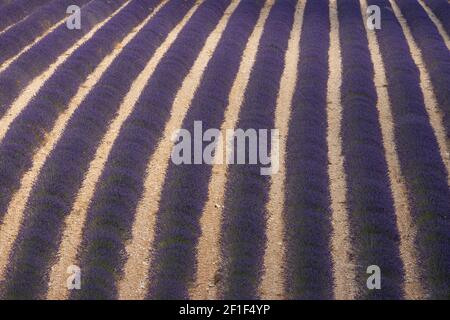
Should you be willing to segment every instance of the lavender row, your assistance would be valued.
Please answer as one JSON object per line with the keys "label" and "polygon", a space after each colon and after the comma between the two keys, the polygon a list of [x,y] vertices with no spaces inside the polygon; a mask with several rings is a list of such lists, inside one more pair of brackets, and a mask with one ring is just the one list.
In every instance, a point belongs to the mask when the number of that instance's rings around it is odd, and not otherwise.
{"label": "lavender row", "polygon": [[49,2],[51,0],[19,0],[14,2],[0,8],[0,15],[2,18],[0,21],[0,32],[17,22],[21,20],[25,17],[30,14],[36,9],[41,6]]}
{"label": "lavender row", "polygon": [[444,42],[436,27],[420,4],[416,1],[398,0],[397,3],[410,29],[415,41],[422,53],[425,64],[430,76],[436,98],[443,114],[443,120],[448,140],[450,141],[450,52]]}
{"label": "lavender row", "polygon": [[12,27],[4,33],[0,35],[0,65],[20,52],[25,47],[34,41],[52,26],[65,17],[67,8],[69,5],[74,4],[80,6],[88,2],[88,0],[55,0],[39,8],[29,16]]}
{"label": "lavender row", "polygon": [[84,235],[83,250],[81,254],[81,264],[89,283],[84,289],[76,293],[74,297],[83,299],[102,298],[114,298],[118,292],[114,281],[122,268],[125,258],[124,245],[131,235],[132,226],[138,202],[143,193],[145,174],[149,159],[155,150],[171,111],[175,96],[182,83],[195,61],[207,38],[219,21],[230,1],[226,0],[206,0],[195,12],[159,64],[140,97],[133,112],[123,125],[119,136],[113,146],[88,213],[88,223]]}
{"label": "lavender row", "polygon": [[448,36],[450,36],[450,2],[449,4],[447,0],[423,0],[424,2],[432,11],[442,24]]}
{"label": "lavender row", "polygon": [[[365,26],[362,18],[360,5],[358,0],[338,0],[338,11],[340,30],[340,42],[342,53],[342,76],[341,101],[343,112],[341,135],[343,144],[344,168],[346,173],[347,193],[347,207],[352,238],[352,245],[355,255],[357,295],[359,299],[397,299],[402,297],[403,268],[399,252],[399,235],[397,230],[395,213],[387,171],[388,172],[377,108],[377,94],[373,80],[374,76],[374,70],[369,50]],[[369,290],[366,285],[367,277],[366,269],[372,265],[377,265],[383,271],[383,285],[381,290]]]}
{"label": "lavender row", "polygon": [[70,101],[77,92],[80,86],[106,55],[110,53],[119,42],[150,13],[157,4],[157,0],[132,1],[91,38],[72,54],[57,70],[14,122],[0,144],[0,170],[2,179],[0,181],[0,221],[6,211],[7,206],[13,194],[19,186],[21,177],[31,166],[32,157],[36,149],[44,142],[46,134],[50,131],[59,115],[66,110]]}
{"label": "lavender row", "polygon": [[286,193],[284,222],[285,226],[286,260],[285,266],[286,278],[285,292],[288,299],[331,299],[333,294],[333,286],[330,243],[331,227],[330,194],[328,186],[327,126],[327,113],[328,49],[330,42],[329,4],[327,0],[315,0],[306,2],[300,45],[300,58],[298,66],[297,82],[293,99],[287,142],[286,167]]}
{"label": "lavender row", "polygon": [[376,32],[381,52],[387,72],[388,88],[395,125],[395,138],[402,174],[406,182],[412,214],[413,222],[417,231],[415,242],[419,253],[419,259],[427,289],[431,298],[448,298],[450,293],[450,225],[450,193],[447,183],[447,173],[439,152],[438,145],[425,108],[423,96],[420,85],[419,71],[412,58],[402,29],[393,12],[388,1],[384,0],[369,0],[369,5],[378,5],[382,10],[381,15],[383,28]]}
{"label": "lavender row", "polygon": [[[172,0],[161,8],[149,22],[123,50],[110,66],[77,109],[67,125],[62,137],[42,169],[33,189],[25,211],[26,216],[12,254],[11,259],[16,262],[9,267],[8,272],[5,296],[13,298],[36,298],[46,291],[48,280],[48,269],[57,252],[65,217],[70,212],[74,199],[98,144],[133,82],[146,65],[148,61],[173,28],[183,17],[193,2]],[[114,197],[109,200],[114,204]]]}
{"label": "lavender row", "polygon": [[[207,164],[188,164],[176,165],[171,162],[167,172],[157,215],[156,234],[152,251],[154,257],[152,265],[150,281],[151,285],[149,297],[156,299],[188,299],[188,286],[195,276],[196,248],[201,231],[199,222],[208,194],[208,185],[211,174],[212,166]],[[257,0],[247,0],[240,3],[231,17],[228,24],[203,76],[202,82],[196,93],[182,127],[194,134],[194,121],[202,121],[203,131],[212,128],[220,128],[228,102],[229,94],[240,64],[244,48],[255,25],[264,2]],[[206,143],[199,142],[206,148]]]}
{"label": "lavender row", "polygon": [[48,68],[50,64],[56,61],[59,56],[73,45],[99,23],[107,18],[125,2],[125,0],[113,1],[107,2],[103,0],[94,0],[80,10],[83,18],[83,22],[80,29],[70,30],[63,24],[23,54],[8,67],[4,72],[0,74],[0,87],[3,88],[4,94],[0,96],[0,117],[4,115],[8,107],[26,86],[37,76]]}
{"label": "lavender row", "polygon": [[[257,290],[262,270],[262,265],[266,240],[266,207],[268,195],[270,176],[261,175],[260,166],[252,164],[229,165],[228,177],[226,186],[221,235],[221,270],[220,297],[227,299],[254,299],[258,297]],[[293,23],[296,1],[278,1],[273,6],[266,22],[256,58],[240,112],[238,122],[236,127],[244,130],[251,129],[266,129],[270,130],[274,128],[274,115],[281,76],[284,68],[284,57]]]}

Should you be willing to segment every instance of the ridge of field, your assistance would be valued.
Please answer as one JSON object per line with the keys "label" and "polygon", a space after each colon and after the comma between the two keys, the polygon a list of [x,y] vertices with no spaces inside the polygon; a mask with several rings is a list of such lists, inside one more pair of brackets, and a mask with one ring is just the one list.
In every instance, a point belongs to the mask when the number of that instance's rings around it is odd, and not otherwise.
{"label": "ridge of field", "polygon": [[[94,0],[0,0],[0,65],[0,299],[449,299],[450,293],[450,3],[446,0],[129,0],[112,1]],[[173,134],[180,128],[193,134],[199,120],[203,130],[257,129],[279,129],[279,140],[269,142],[266,156],[279,166],[278,172],[262,176],[260,164],[203,164],[191,154],[191,164],[172,162]],[[68,30],[66,7],[74,4],[81,8],[82,30]],[[237,153],[227,138],[216,145],[215,161]],[[71,266],[80,266],[82,288],[73,291],[68,288]],[[370,5],[380,7],[381,28],[372,30],[368,25]],[[381,289],[369,289],[367,282],[372,267],[380,267]],[[191,141],[192,148],[208,148],[208,141]],[[247,148],[244,159],[251,159]]]}

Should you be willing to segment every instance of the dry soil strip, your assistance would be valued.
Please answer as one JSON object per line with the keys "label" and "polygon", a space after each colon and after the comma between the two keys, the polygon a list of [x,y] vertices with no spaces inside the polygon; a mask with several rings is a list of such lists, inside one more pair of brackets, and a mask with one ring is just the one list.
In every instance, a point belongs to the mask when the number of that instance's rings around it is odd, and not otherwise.
{"label": "dry soil strip", "polygon": [[419,4],[421,5],[437,28],[439,33],[443,39],[448,49],[450,50],[450,37],[446,32],[442,24],[439,20],[431,10],[423,1],[424,0],[418,0]]}
{"label": "dry soil strip", "polygon": [[[18,54],[13,57],[12,57],[1,64],[0,65],[0,72],[2,72],[8,67],[24,53],[45,37],[52,32],[66,21],[66,17],[58,22],[41,35],[35,39],[32,43],[24,47]],[[5,32],[6,30],[2,31]]]}
{"label": "dry soil strip", "polygon": [[267,212],[268,216],[267,223],[267,237],[268,240],[264,257],[264,272],[259,290],[261,299],[284,299],[284,278],[283,267],[285,259],[284,244],[284,220],[283,216],[285,197],[285,164],[286,144],[288,133],[288,125],[290,118],[293,97],[297,81],[297,74],[300,51],[300,38],[302,29],[305,4],[306,1],[298,1],[294,21],[285,57],[285,65],[280,84],[280,88],[277,100],[277,105],[275,113],[275,126],[279,131],[279,152],[274,157],[272,154],[272,163],[279,162],[279,171],[271,176],[271,182]]}
{"label": "dry soil strip", "polygon": [[18,21],[15,22],[7,27],[1,31],[0,30],[0,35],[1,35],[6,32],[13,27],[17,25],[26,19],[32,14],[34,13],[32,11],[31,13],[24,17]]}
{"label": "dry soil strip", "polygon": [[[224,192],[226,180],[227,168],[227,164],[214,164],[212,171],[212,176],[209,183],[208,200],[203,211],[200,221],[202,233],[197,248],[197,264],[196,279],[194,284],[190,291],[190,298],[198,300],[201,299],[215,299],[217,296],[217,289],[214,284],[214,278],[219,266],[220,252],[220,246],[219,242],[222,219],[224,199]],[[244,51],[238,72],[229,95],[229,103],[226,110],[223,123],[220,131],[224,134],[226,130],[235,128],[240,110],[253,66],[255,62],[259,44],[263,31],[266,20],[273,5],[274,0],[268,0],[262,10]],[[223,148],[221,141],[218,142],[217,150],[222,150]]]}
{"label": "dry soil strip", "polygon": [[328,129],[327,135],[329,164],[328,171],[330,183],[331,204],[332,214],[332,224],[333,230],[331,244],[334,269],[334,294],[336,299],[343,300],[356,298],[355,268],[350,258],[351,249],[349,229],[348,213],[346,206],[346,179],[344,169],[344,158],[342,152],[341,125],[342,117],[341,95],[340,90],[342,82],[342,78],[341,74],[342,70],[341,51],[339,40],[339,25],[336,0],[330,0],[330,24],[329,73],[327,99],[327,107]]}
{"label": "dry soil strip", "polygon": [[[112,142],[115,138],[119,131],[118,126],[118,122],[123,120],[124,109],[132,109],[142,89],[146,82],[146,78],[138,77],[124,101],[117,117],[112,123],[106,136],[98,150],[76,199],[70,214],[66,218],[62,240],[58,252],[58,259],[51,269],[49,281],[49,289],[47,293],[47,299],[56,300],[63,300],[68,298],[69,292],[66,287],[67,267],[74,264],[78,250],[82,237],[82,232],[86,218],[87,209],[95,189],[95,185],[100,175],[108,154],[112,146]],[[162,1],[146,19],[129,34],[124,39],[118,48],[104,60],[94,73],[91,79],[81,86],[88,89],[80,89],[79,93],[75,98],[73,103],[66,114],[61,117],[59,125],[50,136],[52,141],[52,147],[56,144],[73,113],[89,91],[101,77],[124,48],[152,18],[167,1]],[[44,163],[49,153],[47,153],[37,162]],[[165,46],[163,45],[162,50],[166,50],[169,45]],[[153,72],[155,63],[153,63],[151,72]],[[163,55],[157,53],[158,57]],[[38,172],[34,174],[37,176]]]}
{"label": "dry soil strip", "polygon": [[434,131],[440,150],[440,154],[447,171],[447,182],[450,187],[450,159],[449,144],[446,140],[446,135],[443,123],[443,116],[439,109],[436,97],[434,93],[429,74],[424,63],[421,52],[414,40],[409,27],[406,22],[400,10],[395,1],[389,0],[396,17],[401,26],[409,47],[412,57],[420,72],[420,84],[424,99],[425,107],[430,119],[430,123]]}
{"label": "dry soil strip", "polygon": [[11,25],[10,25],[1,31],[0,30],[0,35],[1,35],[6,32],[11,28],[13,27],[28,17],[28,16],[16,22]]}
{"label": "dry soil strip", "polygon": [[119,283],[119,299],[144,299],[148,289],[148,275],[151,259],[150,251],[153,242],[157,211],[173,144],[171,140],[172,134],[181,127],[184,118],[190,106],[191,102],[200,83],[204,72],[211,57],[217,46],[230,17],[240,2],[234,0],[228,7],[217,25],[208,37],[194,64],[186,77],[173,102],[170,118],[166,124],[162,138],[148,164],[144,186],[144,193],[138,205],[132,232],[132,240],[126,248],[129,257],[124,268],[124,276]]}
{"label": "dry soil strip", "polygon": [[0,142],[2,141],[11,124],[22,111],[50,77],[54,74],[58,67],[62,65],[73,52],[86,42],[101,28],[112,18],[126,6],[130,2],[128,1],[119,8],[109,17],[97,25],[79,40],[74,45],[61,55],[58,58],[55,62],[50,65],[48,69],[35,78],[22,92],[18,98],[12,103],[9,109],[6,113],[0,120]]}
{"label": "dry soil strip", "polygon": [[[397,219],[397,225],[400,235],[400,252],[405,271],[405,277],[404,290],[406,299],[425,299],[424,290],[420,282],[418,261],[416,249],[414,245],[415,232],[407,196],[406,184],[400,170],[400,165],[396,149],[394,131],[394,123],[391,105],[387,89],[387,81],[384,64],[376,37],[375,31],[367,30],[367,34],[372,61],[374,65],[374,80],[378,96],[377,107],[379,114],[379,120],[382,132],[386,161],[387,159],[389,177],[394,201],[394,205]],[[367,0],[363,0],[361,3],[362,16],[364,17],[367,9]]]}
{"label": "dry soil strip", "polygon": [[[9,205],[2,224],[0,226],[0,280],[4,279],[4,274],[6,267],[9,262],[9,256],[13,245],[18,235],[24,216],[24,211],[34,183],[48,155],[51,151],[62,133],[69,117],[69,112],[74,110],[78,105],[81,97],[86,95],[96,80],[93,74],[80,88],[80,90],[70,103],[68,110],[62,115],[58,119],[53,130],[49,135],[45,144],[34,156],[32,168],[25,174],[21,181],[21,185],[19,189],[14,195]],[[39,89],[43,82],[49,78],[60,64],[64,62],[68,55],[72,54],[80,45],[86,41],[126,5],[126,3],[107,19],[98,25],[81,39],[71,48],[62,57],[40,76],[36,78],[33,82],[14,103],[12,109],[0,122],[1,140],[6,132],[7,128],[12,121],[28,103],[31,98]],[[97,73],[100,66],[93,73]]]}
{"label": "dry soil strip", "polygon": [[[11,28],[17,25],[31,16],[36,11],[42,8],[42,6],[44,6],[48,4],[48,3],[46,4],[42,4],[34,8],[35,9],[24,16],[19,20],[13,23],[1,31],[0,32],[0,36],[3,32],[4,33],[10,29]],[[1,7],[2,7],[1,3],[0,6]]]}

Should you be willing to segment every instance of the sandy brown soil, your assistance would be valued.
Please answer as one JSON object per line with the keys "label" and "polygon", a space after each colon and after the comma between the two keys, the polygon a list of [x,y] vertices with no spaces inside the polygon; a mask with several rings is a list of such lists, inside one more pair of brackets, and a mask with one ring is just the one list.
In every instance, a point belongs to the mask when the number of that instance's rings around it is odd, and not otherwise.
{"label": "sandy brown soil", "polygon": [[263,299],[284,299],[284,278],[283,274],[284,256],[284,223],[285,179],[285,164],[286,144],[293,97],[297,80],[297,69],[300,52],[299,44],[303,21],[303,17],[305,2],[300,0],[297,5],[294,21],[285,57],[285,65],[280,84],[279,94],[277,98],[277,105],[275,113],[275,128],[279,129],[280,136],[279,143],[279,158],[273,157],[272,163],[278,160],[279,164],[279,169],[278,173],[271,176],[271,185],[269,195],[269,201],[267,205],[267,242],[264,260],[264,272],[259,290],[260,297]]}
{"label": "sandy brown soil", "polygon": [[186,77],[173,102],[170,118],[166,124],[162,138],[148,165],[144,187],[144,195],[139,203],[133,228],[131,243],[126,247],[129,258],[126,264],[124,277],[120,283],[120,289],[119,294],[121,299],[144,299],[149,286],[148,273],[151,266],[151,248],[153,240],[155,223],[161,194],[173,145],[171,138],[174,132],[181,126],[196,91],[200,84],[203,74],[212,55],[216,48],[231,15],[237,7],[238,2],[232,2],[215,28],[208,37],[193,66]]}
{"label": "sandy brown soil", "polygon": [[[202,216],[200,221],[202,233],[197,248],[197,267],[196,280],[190,291],[190,299],[217,299],[217,288],[214,280],[219,268],[220,251],[220,247],[219,243],[222,218],[222,211],[224,203],[224,192],[226,181],[227,166],[224,164],[214,164],[212,171],[212,176],[209,185],[208,196],[208,200],[203,211]],[[273,0],[268,0],[261,12],[255,27],[251,35],[244,51],[240,66],[229,96],[229,102],[221,128],[223,133],[228,129],[235,128],[238,118],[240,107],[242,104],[245,92],[255,60],[259,42],[263,31],[264,25],[273,4]],[[217,149],[222,150],[226,149],[219,142]]]}
{"label": "sandy brown soil", "polygon": [[[1,64],[0,65],[0,72],[4,71],[12,63],[24,53],[27,51],[43,38],[52,32],[62,24],[65,22],[65,18],[64,18],[50,28],[40,36],[36,38],[33,42],[23,48],[18,54],[13,57],[12,57]],[[7,30],[3,31],[4,32]]]}
{"label": "sandy brown soil", "polygon": [[[95,158],[91,164],[82,186],[78,193],[74,204],[72,210],[65,220],[65,226],[62,239],[58,253],[58,259],[51,269],[49,283],[49,289],[47,295],[47,299],[66,299],[69,293],[66,287],[66,271],[69,266],[76,264],[76,257],[82,238],[82,233],[86,218],[87,210],[93,195],[97,181],[100,176],[113,142],[117,136],[120,130],[120,125],[131,111],[134,104],[126,99],[117,117],[110,126],[109,130],[97,151]],[[124,38],[122,42],[116,46],[115,50],[103,60],[85,83],[80,86],[80,90],[74,98],[74,105],[69,106],[68,112],[61,116],[61,126],[55,126],[54,131],[54,135],[50,134],[50,140],[58,141],[61,134],[69,119],[78,106],[80,101],[83,101],[90,89],[94,87],[97,82],[124,48],[159,10],[164,2],[162,2],[143,22]],[[126,98],[132,98],[135,103],[140,93],[142,88],[132,88]]]}
{"label": "sandy brown soil", "polygon": [[415,42],[410,30],[397,5],[394,1],[390,0],[391,5],[398,20],[402,28],[410,49],[411,55],[420,72],[420,82],[425,104],[425,107],[429,117],[431,126],[432,126],[439,146],[441,157],[447,170],[447,182],[450,187],[450,162],[449,141],[446,141],[446,135],[443,123],[443,117],[442,113],[439,109],[430,79],[430,76],[426,68],[422,57],[422,53]]}
{"label": "sandy brown soil", "polygon": [[329,70],[328,93],[327,99],[328,107],[327,113],[328,123],[328,132],[327,136],[328,144],[329,172],[332,214],[332,225],[333,229],[332,238],[332,256],[334,268],[334,282],[335,290],[334,294],[336,299],[351,299],[356,296],[355,271],[353,263],[350,259],[351,250],[350,241],[348,215],[346,207],[346,184],[344,167],[343,162],[341,132],[342,110],[340,94],[340,89],[342,81],[341,76],[342,69],[341,62],[341,52],[339,40],[339,26],[338,22],[336,0],[331,0],[330,9],[330,20],[331,24],[329,56]]}
{"label": "sandy brown soil", "polygon": [[[394,134],[394,123],[391,109],[391,105],[387,89],[387,82],[384,64],[382,59],[375,32],[367,30],[367,35],[375,74],[374,80],[378,98],[377,106],[379,113],[379,120],[382,132],[384,149],[389,172],[389,176],[397,220],[397,224],[400,235],[400,252],[405,271],[405,281],[404,285],[405,297],[408,299],[417,299],[424,298],[425,294],[420,282],[420,275],[416,249],[414,245],[415,230],[414,229],[407,196],[407,192],[404,179],[401,174],[399,161],[396,149]],[[367,0],[361,2],[362,15],[366,12],[367,4]]]}
{"label": "sandy brown soil", "polygon": [[449,50],[450,50],[450,37],[446,32],[443,26],[439,20],[430,9],[424,2],[423,0],[418,0],[418,1],[426,12],[437,28],[440,35],[443,38],[446,45]]}
{"label": "sandy brown soil", "polygon": [[[174,100],[169,121],[165,125],[163,136],[148,164],[145,181],[145,189],[137,208],[130,242],[125,246],[128,257],[118,287],[119,299],[144,299],[150,286],[148,274],[152,261],[152,250],[156,219],[172,148],[171,134],[181,126],[210,59],[232,14],[239,2],[234,0],[207,40]],[[327,134],[332,218],[331,254],[333,259],[334,297],[338,299],[353,299],[358,296],[355,280],[355,271],[346,203],[346,180],[341,134],[342,110],[340,95],[342,66],[336,0],[331,0],[330,19],[331,23],[327,104],[328,130]],[[66,289],[66,267],[77,263],[88,208],[112,148],[126,119],[130,116],[142,92],[161,60],[202,1],[198,2],[170,33],[133,83],[101,142],[87,172],[72,209],[65,222],[62,240],[57,255],[57,260],[50,270],[48,299],[68,299],[69,293]],[[261,299],[284,299],[284,221],[286,141],[294,91],[297,78],[297,62],[301,59],[299,46],[305,1],[298,2],[294,23],[285,57],[285,68],[282,76],[275,115],[275,128],[280,129],[279,159],[280,171],[272,176],[267,211],[267,243],[264,258],[264,270],[259,289]],[[416,234],[404,178],[400,167],[394,133],[395,127],[387,87],[386,73],[375,33],[367,30],[372,61],[375,67],[374,80],[378,98],[377,106],[400,239],[400,252],[405,271],[404,292],[407,299],[427,299],[427,293],[421,282],[421,265],[414,242]],[[26,205],[31,195],[33,186],[50,154],[59,141],[72,115],[121,51],[153,16],[163,3],[137,27],[102,61],[81,86],[63,113],[59,116],[44,143],[34,154],[31,167],[21,179],[20,188],[16,191],[0,224],[0,283],[4,280],[12,249],[17,239],[24,217]],[[202,233],[197,248],[197,263],[196,278],[189,290],[190,299],[219,299],[217,276],[220,272],[220,239],[227,172],[227,164],[214,164],[206,202],[200,221]],[[232,87],[221,131],[235,128],[256,57],[263,30],[274,0],[267,0],[243,53],[241,63]],[[407,40],[411,54],[420,72],[420,80],[426,109],[439,146],[440,153],[448,173],[450,169],[450,142],[446,140],[442,116],[421,53],[395,1],[390,0],[394,13],[399,21]],[[10,126],[46,82],[76,49],[88,40],[118,12],[126,6],[127,1],[110,17],[96,26],[61,56],[27,86],[0,120],[0,144],[4,138]],[[19,57],[65,21],[63,18],[14,57],[0,65],[0,73]],[[450,39],[439,21],[422,0],[418,0],[438,29],[446,45],[450,50]],[[364,17],[368,0],[361,0],[361,11]],[[219,145],[217,150],[225,150],[224,145]]]}
{"label": "sandy brown soil", "polygon": [[[3,278],[4,274],[13,245],[18,235],[23,220],[25,207],[34,183],[49,153],[53,147],[49,139],[43,148],[35,155],[32,168],[28,171],[22,179],[20,188],[14,195],[9,205],[1,225],[0,226],[0,282]],[[97,25],[88,33],[84,36],[62,55],[43,73],[34,79],[31,83],[13,103],[10,109],[4,117],[0,121],[0,141],[2,140],[9,126],[12,122],[28,104],[32,98],[40,89],[46,80],[48,80],[60,65],[79,47],[88,40],[106,23],[126,5],[124,4],[109,17]],[[63,128],[59,128],[61,133]]]}

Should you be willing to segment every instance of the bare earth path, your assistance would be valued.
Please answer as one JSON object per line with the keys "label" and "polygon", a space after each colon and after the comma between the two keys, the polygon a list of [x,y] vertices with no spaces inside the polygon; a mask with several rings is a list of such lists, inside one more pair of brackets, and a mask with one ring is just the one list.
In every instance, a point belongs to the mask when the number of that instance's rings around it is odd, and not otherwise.
{"label": "bare earth path", "polygon": [[421,5],[437,28],[441,37],[443,38],[446,45],[449,50],[450,50],[450,37],[446,32],[443,27],[441,22],[439,20],[426,4],[422,0],[418,0],[419,4]]}
{"label": "bare earth path", "polygon": [[[214,285],[214,279],[219,265],[220,249],[219,243],[222,211],[224,200],[223,195],[225,187],[227,167],[226,164],[216,164],[213,166],[211,179],[209,183],[208,200],[203,211],[200,221],[202,233],[197,248],[197,269],[196,280],[190,291],[190,298],[198,300],[201,299],[215,299],[217,296],[217,289]],[[226,110],[224,120],[221,127],[222,134],[228,129],[234,129],[238,119],[239,111],[243,101],[244,95],[256,57],[259,42],[261,38],[265,23],[273,4],[273,0],[268,0],[261,12],[255,27],[250,37],[243,54],[240,66],[229,96],[229,104]],[[219,143],[216,150],[223,150],[223,146]]]}
{"label": "bare earth path", "polygon": [[24,53],[30,49],[32,47],[38,42],[44,38],[53,31],[66,21],[66,17],[58,22],[41,35],[38,37],[31,43],[23,48],[18,54],[13,57],[12,57],[1,64],[0,65],[0,72],[4,71],[12,63]]}
{"label": "bare earth path", "polygon": [[203,74],[211,57],[211,53],[215,50],[231,15],[240,1],[234,1],[228,7],[217,25],[208,37],[194,64],[186,77],[173,102],[170,118],[166,124],[162,138],[148,164],[144,186],[144,193],[138,205],[132,233],[132,239],[126,250],[129,256],[124,269],[124,276],[119,285],[119,299],[144,299],[149,286],[148,279],[148,273],[152,257],[150,253],[154,235],[154,231],[159,202],[173,145],[172,134],[180,127],[193,99],[196,90],[200,84]]}
{"label": "bare earth path", "polygon": [[[196,93],[202,86],[203,78],[233,14],[243,0],[231,0],[222,17],[214,18],[214,30],[202,40],[203,45],[182,83],[172,94],[176,93],[167,122],[161,124],[164,129],[149,160],[139,183],[143,182],[143,190],[136,208],[130,238],[125,244],[123,272],[116,279],[119,299],[146,299],[152,289],[152,269],[156,264],[153,254],[159,246],[157,228],[161,197],[166,184],[173,146],[173,134],[182,126]],[[71,293],[67,288],[67,268],[72,265],[80,265],[79,254],[84,252],[83,243],[97,189],[101,186],[105,169],[109,168],[114,146],[119,141],[129,119],[133,117],[143,92],[156,89],[148,85],[158,72],[158,66],[163,65],[169,51],[204,0],[195,0],[195,4],[184,9],[184,18],[177,16],[177,23],[166,36],[143,64],[140,74],[128,82],[129,90],[114,107],[118,109],[107,129],[103,127],[102,138],[83,178],[69,214],[65,218],[58,250],[49,272],[47,300],[67,300]],[[273,144],[272,165],[278,161],[279,172],[270,176],[269,198],[265,208],[267,213],[266,230],[267,241],[263,258],[263,271],[258,290],[260,299],[288,299],[289,283],[285,283],[290,250],[286,252],[285,231],[290,222],[285,220],[285,206],[289,177],[286,168],[289,155],[287,144],[291,115],[295,114],[293,102],[299,77],[298,70],[299,62],[308,61],[308,49],[302,57],[301,39],[306,2],[314,0],[298,0],[286,52],[280,53],[280,63],[284,62],[274,116],[274,127],[279,130],[279,142]],[[346,178],[352,171],[345,171],[343,150],[347,141],[342,141],[343,113],[341,94],[343,77],[341,40],[346,40],[345,35],[341,39],[337,0],[329,0],[323,3],[329,10],[330,32],[330,45],[328,49],[327,127],[328,175],[332,231],[329,244],[333,269],[333,299],[350,300],[359,298],[353,245],[355,240],[350,228],[350,213],[347,204],[350,198]],[[415,177],[402,173],[399,157],[402,145],[396,143],[396,123],[393,116],[397,106],[390,101],[387,77],[391,71],[386,69],[376,32],[365,27],[374,74],[373,79],[378,99],[376,105],[380,125],[389,181],[395,210],[396,224],[400,238],[398,244],[404,269],[403,291],[405,299],[418,300],[428,298],[432,292],[425,287],[423,262],[418,253],[416,222],[413,215],[415,199],[408,192],[406,181]],[[96,93],[95,87],[127,46],[168,2],[177,0],[161,0],[154,10],[124,37],[92,70],[71,100],[57,116],[52,128],[46,129],[45,138],[27,159],[31,161],[13,194],[0,225],[0,286],[9,281],[8,269],[17,248],[29,212],[27,206],[43,169],[62,138],[72,119],[90,93]],[[223,152],[216,155],[208,185],[208,197],[200,217],[201,234],[196,248],[196,270],[194,282],[189,284],[189,299],[220,299],[221,293],[217,280],[221,274],[221,238],[223,227],[225,196],[229,167],[221,159],[230,157],[230,140],[220,140],[217,149]],[[51,63],[38,75],[29,78],[21,91],[0,118],[0,145],[9,141],[9,135],[22,120],[22,112],[34,109],[33,99],[66,64],[71,56],[132,1],[128,0],[107,18],[94,26]],[[239,61],[240,65],[228,95],[228,101],[220,130],[225,137],[226,131],[236,127],[254,65],[269,14],[277,0],[259,0],[259,15],[255,27],[244,34],[248,39]],[[447,173],[447,183],[450,188],[450,142],[446,134],[443,118],[422,54],[396,0],[388,0],[385,4],[399,22],[411,56],[418,69],[424,105]],[[9,73],[8,69],[16,68],[23,58],[49,39],[58,27],[64,27],[65,18],[50,25],[12,57],[0,64],[0,75]],[[436,27],[446,46],[450,51],[450,37],[439,20],[423,0],[416,0]],[[361,7],[361,18],[366,26],[368,0],[359,0]],[[17,25],[19,21],[0,31],[1,35]],[[258,13],[252,12],[252,24]]]}
{"label": "bare earth path", "polygon": [[401,13],[401,12],[395,1],[389,0],[396,16],[402,28],[410,50],[412,57],[420,72],[420,83],[424,99],[425,107],[427,112],[439,146],[441,157],[447,170],[447,182],[450,187],[450,158],[449,143],[446,139],[446,135],[443,123],[443,116],[439,109],[436,97],[434,93],[429,74],[427,70],[420,50],[415,42],[410,29]]}
{"label": "bare earth path", "polygon": [[[46,144],[33,159],[33,167],[25,175],[22,179],[20,188],[14,195],[9,205],[2,224],[0,226],[0,281],[4,278],[4,274],[12,247],[18,235],[24,216],[24,211],[34,182],[48,154],[52,148],[51,140],[48,140]],[[22,95],[14,101],[11,108],[7,113],[0,121],[0,141],[2,140],[9,126],[13,121],[27,105],[43,84],[67,58],[70,55],[80,46],[89,39],[104,25],[128,3],[126,3],[118,9],[111,16],[100,23],[82,38],[64,54],[42,74],[35,79],[24,91]],[[59,125],[64,125],[63,121],[59,120]],[[62,131],[64,127],[58,129]]]}
{"label": "bare earth path", "polygon": [[[424,299],[425,293],[420,282],[419,263],[414,243],[415,233],[408,201],[405,182],[400,170],[399,158],[396,149],[394,134],[394,123],[391,109],[391,105],[387,89],[387,81],[384,63],[382,59],[376,36],[375,31],[367,30],[367,34],[372,61],[374,65],[374,80],[378,98],[377,106],[379,113],[379,120],[381,127],[385,152],[385,156],[388,164],[389,176],[397,219],[397,224],[400,235],[400,252],[405,271],[405,277],[404,290],[406,299]],[[361,2],[362,17],[364,18],[367,8],[367,0]]]}
{"label": "bare earth path", "polygon": [[[75,202],[72,209],[65,222],[65,226],[62,239],[58,253],[58,261],[52,266],[49,281],[49,289],[47,295],[47,299],[68,299],[69,292],[66,287],[66,271],[69,266],[75,264],[75,259],[79,246],[81,242],[83,226],[86,219],[86,211],[95,188],[96,180],[100,176],[100,172],[101,165],[96,165],[101,161],[105,162],[107,158],[105,149],[109,147],[110,140],[105,138],[97,153],[100,153],[100,160],[97,155],[91,166],[95,168],[89,171],[85,179],[82,187],[76,198]],[[97,82],[123,49],[138,33],[159,10],[165,4],[164,0],[143,22],[130,33],[126,37],[114,52],[105,58],[94,73],[91,83],[85,85],[88,88],[93,88]],[[110,128],[113,133],[108,133],[111,135],[117,135],[119,131],[114,121]],[[138,96],[141,90],[136,90],[132,87],[128,96]],[[63,130],[58,130],[55,134],[52,140],[58,141],[62,134]],[[65,117],[66,124],[75,110],[76,106]],[[135,104],[125,99],[126,107],[130,108]],[[83,101],[86,93],[81,97],[75,101]],[[145,84],[145,81],[140,82]]]}
{"label": "bare earth path", "polygon": [[342,69],[341,62],[341,52],[339,40],[339,26],[336,0],[330,0],[330,24],[329,75],[327,102],[328,133],[327,138],[328,144],[329,172],[332,215],[332,225],[333,229],[332,238],[332,255],[334,267],[335,295],[335,299],[352,299],[356,296],[355,271],[353,263],[350,259],[351,252],[348,216],[346,205],[346,182],[343,162],[341,132],[342,111],[340,93],[340,89],[342,81],[341,76]]}
{"label": "bare earth path", "polygon": [[261,299],[284,299],[284,276],[283,272],[284,258],[284,218],[283,218],[285,195],[285,164],[286,144],[288,132],[288,125],[290,117],[292,105],[292,101],[297,81],[297,73],[300,50],[300,37],[302,29],[305,1],[299,1],[297,4],[296,12],[285,57],[285,66],[281,80],[280,87],[275,114],[275,128],[279,130],[279,153],[274,149],[275,156],[272,157],[272,163],[279,161],[279,171],[271,176],[271,183],[269,197],[269,201],[267,205],[267,237],[268,241],[264,258],[264,272],[259,290]]}
{"label": "bare earth path", "polygon": [[57,68],[63,64],[71,54],[87,41],[102,27],[114,16],[124,8],[129,2],[126,2],[109,17],[97,25],[79,40],[75,44],[59,57],[54,63],[50,65],[48,69],[38,76],[24,89],[19,97],[14,101],[5,115],[0,120],[0,142],[3,139],[11,124],[14,120],[28,104],[48,79],[53,75]]}

